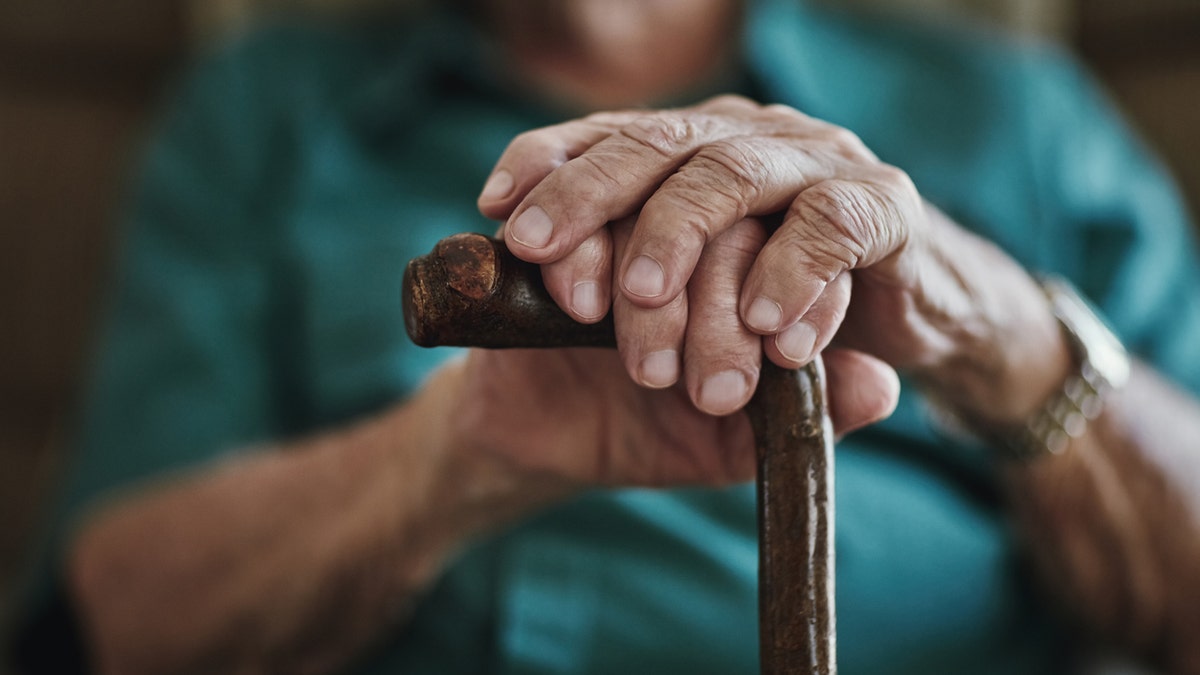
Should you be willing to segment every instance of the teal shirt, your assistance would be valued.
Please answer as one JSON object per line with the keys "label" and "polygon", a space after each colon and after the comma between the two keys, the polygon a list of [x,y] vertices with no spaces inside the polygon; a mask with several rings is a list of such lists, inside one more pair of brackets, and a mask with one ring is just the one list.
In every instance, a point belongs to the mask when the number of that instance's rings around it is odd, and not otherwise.
{"label": "teal shirt", "polygon": [[[57,522],[66,524],[88,502],[119,485],[199,464],[267,439],[291,438],[352,420],[403,398],[450,352],[419,350],[405,336],[398,299],[403,264],[454,231],[494,229],[474,209],[476,194],[508,139],[560,116],[504,92],[473,34],[456,21],[411,19],[362,27],[281,28],[254,35],[200,65],[178,94],[151,149],[137,190],[110,313],[79,428],[77,455]],[[1051,49],[1014,46],[993,35],[967,35],[826,13],[784,0],[753,2],[744,30],[744,92],[766,102],[782,102],[857,132],[881,158],[908,171],[923,194],[963,224],[999,244],[1029,269],[1067,275],[1099,304],[1130,348],[1193,391],[1200,390],[1200,275],[1185,216],[1169,184],[1078,69]],[[354,672],[479,673],[745,673],[757,670],[756,545],[752,487],[719,490],[625,490],[592,493],[475,544],[454,563],[420,606],[413,622],[358,663]],[[836,455],[838,652],[842,673],[1059,673],[1063,634],[1033,593],[1006,525],[986,452],[939,434],[911,386],[893,419],[843,440]]]}

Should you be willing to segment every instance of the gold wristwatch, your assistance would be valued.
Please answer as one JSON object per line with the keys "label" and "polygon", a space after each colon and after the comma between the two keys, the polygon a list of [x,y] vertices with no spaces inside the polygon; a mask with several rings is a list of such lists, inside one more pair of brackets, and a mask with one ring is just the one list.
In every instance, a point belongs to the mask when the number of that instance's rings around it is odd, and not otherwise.
{"label": "gold wristwatch", "polygon": [[1076,368],[1063,385],[1026,423],[1023,429],[999,439],[1019,458],[1032,458],[1047,454],[1061,454],[1073,438],[1082,436],[1090,422],[1098,417],[1110,392],[1125,385],[1131,372],[1131,360],[1120,341],[1092,307],[1068,281],[1058,277],[1043,277],[1040,281],[1054,314],[1067,338],[1075,359]]}

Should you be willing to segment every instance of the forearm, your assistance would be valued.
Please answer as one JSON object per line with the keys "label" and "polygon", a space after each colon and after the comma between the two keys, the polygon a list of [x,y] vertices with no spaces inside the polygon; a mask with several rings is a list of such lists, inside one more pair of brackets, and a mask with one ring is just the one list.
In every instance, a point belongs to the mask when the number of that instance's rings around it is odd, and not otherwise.
{"label": "forearm", "polygon": [[1173,673],[1200,673],[1200,611],[1200,487],[1200,405],[1144,367],[1136,367],[1128,386],[1112,396],[1103,414],[1062,454],[1008,466],[1006,476],[1012,511],[1045,584],[1089,628],[1156,661]]}
{"label": "forearm", "polygon": [[[1020,534],[1048,589],[1091,631],[1171,665],[1172,672],[1200,672],[1200,651],[1194,639],[1200,625],[1200,500],[1200,404],[1141,365],[1126,387],[1113,393],[1100,417],[1060,455],[1005,463],[1005,483]],[[946,257],[936,273],[951,281],[934,325],[957,326],[940,331],[951,349],[918,373],[934,396],[987,435],[1014,432],[1060,389],[1075,366],[1071,351],[1041,292],[1023,270],[988,243],[942,222],[944,242],[959,255]]]}
{"label": "forearm", "polygon": [[514,497],[504,471],[485,465],[486,457],[451,453],[445,436],[454,369],[437,375],[416,399],[398,409],[345,430],[229,462],[121,499],[92,518],[81,530],[68,565],[69,583],[97,664],[102,672],[326,672],[344,661],[385,628],[401,622],[417,597],[465,537],[519,512],[528,499]]}

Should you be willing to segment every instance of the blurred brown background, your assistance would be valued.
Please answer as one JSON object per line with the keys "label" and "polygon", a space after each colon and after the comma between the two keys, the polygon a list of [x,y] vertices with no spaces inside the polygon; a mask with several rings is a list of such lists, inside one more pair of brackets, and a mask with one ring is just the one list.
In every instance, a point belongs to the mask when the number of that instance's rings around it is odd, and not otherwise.
{"label": "blurred brown background", "polygon": [[[99,4],[64,0],[8,0],[0,4],[0,288],[0,634],[4,634],[4,582],[20,562],[40,500],[59,463],[59,443],[66,413],[70,410],[112,247],[113,221],[134,150],[165,81],[195,46],[245,21],[263,7],[356,4],[350,0],[108,0]],[[829,0],[835,4],[858,4],[938,14],[974,14],[1024,32],[1063,41],[1077,51],[1100,74],[1129,116],[1171,165],[1184,186],[1196,214],[1200,207],[1200,3],[1188,0]]]}

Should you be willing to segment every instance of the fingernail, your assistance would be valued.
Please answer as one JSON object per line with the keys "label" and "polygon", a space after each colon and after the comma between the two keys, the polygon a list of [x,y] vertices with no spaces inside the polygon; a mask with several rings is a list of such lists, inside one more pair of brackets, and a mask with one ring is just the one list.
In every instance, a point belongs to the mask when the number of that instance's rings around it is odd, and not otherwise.
{"label": "fingernail", "polygon": [[578,283],[574,286],[572,294],[572,309],[578,316],[589,319],[599,317],[602,311],[599,285],[595,282],[588,281]]}
{"label": "fingernail", "polygon": [[731,412],[744,402],[748,389],[745,375],[739,370],[729,370],[717,373],[705,380],[701,386],[698,398],[699,407],[713,414],[725,414]]}
{"label": "fingernail", "polygon": [[800,363],[806,363],[811,359],[817,338],[817,330],[809,323],[802,320],[780,333],[776,338],[776,346],[783,355],[793,361]]}
{"label": "fingernail", "polygon": [[538,206],[532,206],[525,210],[511,225],[511,232],[514,239],[519,242],[532,248],[542,248],[549,242],[553,229],[553,224],[546,212]]}
{"label": "fingernail", "polygon": [[764,297],[758,297],[751,305],[747,313],[746,320],[750,328],[765,333],[772,333],[778,330],[782,321],[782,310],[779,304]]}
{"label": "fingernail", "polygon": [[644,254],[635,258],[630,264],[624,278],[624,286],[629,292],[641,297],[657,297],[663,293],[665,286],[665,276],[662,266],[654,259]]}
{"label": "fingernail", "polygon": [[512,191],[515,185],[514,177],[509,171],[501,169],[496,172],[489,177],[484,186],[480,195],[480,199],[491,200],[500,199],[509,195]]}
{"label": "fingernail", "polygon": [[661,350],[646,355],[642,360],[639,366],[641,383],[646,386],[654,388],[664,388],[672,385],[677,381],[679,372],[679,362],[678,353],[673,350]]}

